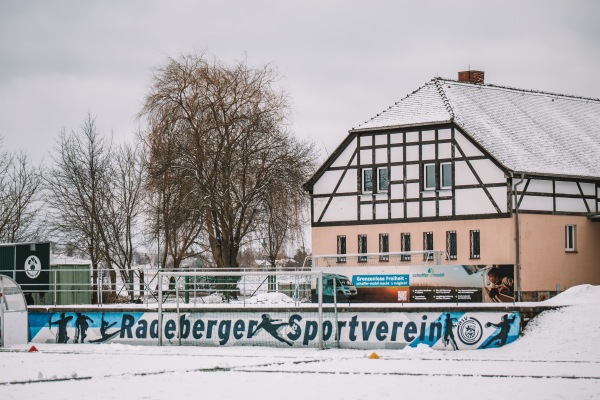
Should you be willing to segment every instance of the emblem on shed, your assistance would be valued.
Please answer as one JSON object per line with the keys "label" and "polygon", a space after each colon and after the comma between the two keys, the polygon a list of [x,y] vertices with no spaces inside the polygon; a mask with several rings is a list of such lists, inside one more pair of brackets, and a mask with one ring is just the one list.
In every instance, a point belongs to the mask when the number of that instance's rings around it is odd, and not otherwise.
{"label": "emblem on shed", "polygon": [[24,270],[26,274],[30,279],[34,279],[38,277],[41,271],[41,262],[37,256],[33,255],[28,257],[25,261]]}

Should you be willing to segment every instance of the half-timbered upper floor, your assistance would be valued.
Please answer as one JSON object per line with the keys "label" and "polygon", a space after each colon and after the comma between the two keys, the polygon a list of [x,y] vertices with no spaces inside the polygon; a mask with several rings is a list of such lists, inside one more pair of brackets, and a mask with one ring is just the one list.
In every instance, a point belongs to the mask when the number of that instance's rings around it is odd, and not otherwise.
{"label": "half-timbered upper floor", "polygon": [[312,226],[406,222],[447,219],[506,218],[518,207],[519,211],[534,213],[597,215],[600,207],[600,100],[575,97],[486,85],[458,82],[436,78],[377,116],[354,129],[305,186],[312,196]]}

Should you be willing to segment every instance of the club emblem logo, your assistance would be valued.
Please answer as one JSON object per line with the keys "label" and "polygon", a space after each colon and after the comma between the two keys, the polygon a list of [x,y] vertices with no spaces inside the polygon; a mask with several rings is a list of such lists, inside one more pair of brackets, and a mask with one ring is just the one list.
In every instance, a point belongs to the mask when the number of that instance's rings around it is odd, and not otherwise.
{"label": "club emblem logo", "polygon": [[476,343],[481,339],[483,331],[480,322],[476,319],[471,317],[459,322],[458,327],[458,334],[459,338],[464,344],[468,345],[472,345]]}
{"label": "club emblem logo", "polygon": [[37,256],[32,255],[27,258],[25,262],[24,269],[24,270],[26,274],[30,279],[34,279],[38,277],[41,271],[41,262]]}

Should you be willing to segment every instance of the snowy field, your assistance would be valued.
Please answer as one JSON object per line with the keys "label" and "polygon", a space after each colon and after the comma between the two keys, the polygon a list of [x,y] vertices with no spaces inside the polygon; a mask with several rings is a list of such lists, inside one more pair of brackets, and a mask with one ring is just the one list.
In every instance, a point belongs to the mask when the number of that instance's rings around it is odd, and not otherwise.
{"label": "snowy field", "polygon": [[600,286],[582,285],[571,289],[544,304],[566,305],[558,310],[544,312],[528,324],[521,339],[502,348],[455,352],[434,350],[424,347],[377,351],[379,359],[368,358],[372,351],[350,350],[281,349],[260,347],[218,348],[186,347],[150,347],[109,344],[93,345],[35,344],[40,351],[36,353],[25,352],[31,346],[16,346],[0,350],[0,399],[189,399],[216,398],[220,400],[233,399],[392,399],[409,398],[432,399],[600,399],[600,319],[597,314],[600,304]]}

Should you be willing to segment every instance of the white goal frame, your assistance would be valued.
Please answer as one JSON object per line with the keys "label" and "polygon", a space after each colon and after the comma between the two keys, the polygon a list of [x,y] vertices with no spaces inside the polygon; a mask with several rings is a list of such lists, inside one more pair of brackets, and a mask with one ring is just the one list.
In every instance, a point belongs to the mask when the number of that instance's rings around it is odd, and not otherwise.
{"label": "white goal frame", "polygon": [[[314,276],[317,278],[318,298],[318,347],[321,351],[323,348],[323,271],[251,271],[243,271],[218,272],[193,272],[171,271],[159,271],[158,276],[159,281],[158,288],[158,345],[163,346],[163,329],[162,325],[163,309],[163,298],[162,277],[176,277],[197,276],[220,277],[257,276],[275,275],[292,276]],[[177,338],[181,346],[180,306],[178,285],[175,285],[176,309],[177,318],[176,320]]]}

